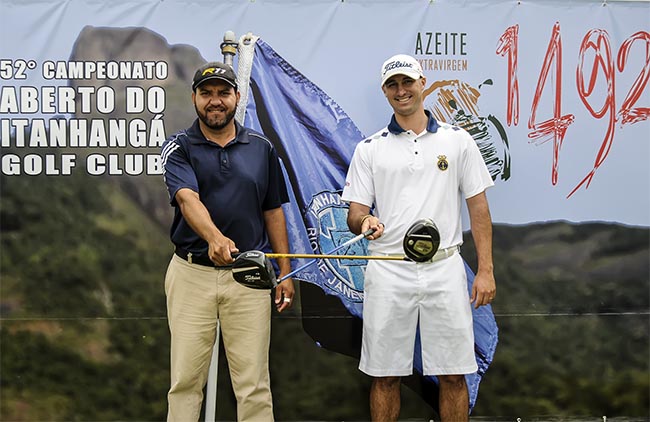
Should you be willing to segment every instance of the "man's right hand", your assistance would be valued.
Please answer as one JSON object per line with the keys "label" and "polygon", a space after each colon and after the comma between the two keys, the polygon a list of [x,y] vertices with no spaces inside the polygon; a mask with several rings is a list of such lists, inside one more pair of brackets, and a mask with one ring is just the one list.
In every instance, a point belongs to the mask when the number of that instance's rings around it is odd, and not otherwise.
{"label": "man's right hand", "polygon": [[361,232],[363,233],[369,230],[369,229],[373,229],[374,231],[372,234],[366,237],[369,240],[375,240],[379,238],[383,234],[384,230],[384,224],[380,222],[378,218],[373,216],[368,216],[370,217],[365,218],[361,224]]}
{"label": "man's right hand", "polygon": [[230,239],[222,235],[216,239],[208,243],[208,253],[209,257],[216,265],[225,266],[233,263],[234,261],[232,254],[240,252],[239,251],[234,242]]}

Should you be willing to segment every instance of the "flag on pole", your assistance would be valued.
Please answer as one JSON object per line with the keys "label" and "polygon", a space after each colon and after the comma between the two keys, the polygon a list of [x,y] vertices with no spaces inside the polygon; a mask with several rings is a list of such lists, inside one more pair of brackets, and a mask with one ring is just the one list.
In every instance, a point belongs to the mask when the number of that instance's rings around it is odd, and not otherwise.
{"label": "flag on pole", "polygon": [[[284,59],[261,39],[248,35],[240,41],[238,73],[242,90],[242,99],[237,117],[247,126],[265,134],[275,146],[284,166],[287,183],[290,187],[291,203],[285,206],[292,252],[325,254],[353,237],[346,224],[348,205],[341,200],[341,194],[349,164],[356,145],[365,137],[337,103]],[[306,282],[301,285],[303,325],[310,336],[320,345],[333,351],[359,357],[362,313],[364,271],[367,260],[322,260],[296,274],[294,278]],[[490,305],[474,310],[475,349],[479,368],[477,372],[466,376],[471,410],[476,402],[479,384],[493,357],[498,339],[498,330]],[[410,381],[424,394],[423,398],[437,410],[437,381],[434,377],[422,376],[420,346],[417,338],[415,361],[416,378]],[[338,253],[348,255],[367,255],[367,240],[354,243]],[[474,278],[471,269],[466,265],[469,290]],[[298,260],[298,265],[305,264],[307,260]]]}

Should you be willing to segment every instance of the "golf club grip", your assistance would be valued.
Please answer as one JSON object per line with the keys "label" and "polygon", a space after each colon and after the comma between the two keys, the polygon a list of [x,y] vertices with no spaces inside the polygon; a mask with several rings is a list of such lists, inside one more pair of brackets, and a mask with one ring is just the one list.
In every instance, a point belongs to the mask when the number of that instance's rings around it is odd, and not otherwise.
{"label": "golf club grip", "polygon": [[[318,259],[315,255],[311,254],[298,254],[302,256],[293,256],[297,254],[270,254],[275,256],[270,256],[266,254],[267,257],[272,258],[274,257],[277,258],[287,257],[292,258],[316,258],[303,265],[287,274],[279,279],[278,278],[278,283],[279,283],[291,277],[300,271],[316,263]],[[358,235],[338,246],[327,253],[329,255],[364,238],[369,235],[373,234],[375,231],[374,229],[370,229]],[[284,255],[286,256],[279,256]]]}

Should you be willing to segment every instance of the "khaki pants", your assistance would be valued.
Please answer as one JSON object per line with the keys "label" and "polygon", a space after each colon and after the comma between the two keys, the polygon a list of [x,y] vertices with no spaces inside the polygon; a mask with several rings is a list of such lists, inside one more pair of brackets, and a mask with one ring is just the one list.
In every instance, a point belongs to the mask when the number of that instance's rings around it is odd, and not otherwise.
{"label": "khaki pants", "polygon": [[165,280],[167,300],[168,321],[171,334],[171,387],[168,393],[168,421],[181,422],[198,421],[214,342],[216,337],[216,323],[219,318],[234,393],[237,400],[238,421],[273,421],[272,398],[270,389],[269,370],[270,320],[271,310],[270,291],[247,288],[234,281],[231,270],[221,270],[189,263],[174,254],[169,264]]}

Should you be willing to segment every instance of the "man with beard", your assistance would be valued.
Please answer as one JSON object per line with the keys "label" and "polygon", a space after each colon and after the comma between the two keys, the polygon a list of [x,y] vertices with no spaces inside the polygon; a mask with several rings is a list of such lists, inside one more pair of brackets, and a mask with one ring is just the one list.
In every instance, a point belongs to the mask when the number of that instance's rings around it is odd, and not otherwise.
{"label": "man with beard", "polygon": [[[213,61],[199,68],[194,75],[192,86],[192,99],[198,117],[192,126],[169,137],[163,145],[161,154],[164,170],[164,178],[175,213],[170,233],[175,250],[168,267],[165,280],[168,320],[171,336],[171,387],[168,393],[168,421],[198,421],[216,332],[216,324],[219,319],[237,406],[238,420],[273,421],[273,412],[269,376],[269,359],[271,302],[268,290],[252,289],[238,284],[233,278],[230,265],[233,261],[232,255],[240,251],[257,250],[289,253],[285,218],[281,205],[289,200],[276,150],[264,136],[240,125],[234,118],[240,95],[235,74],[231,66]],[[287,279],[275,288],[274,301],[279,312],[291,307],[294,294],[293,280]],[[289,259],[278,259],[279,275],[283,276],[291,271]]]}

